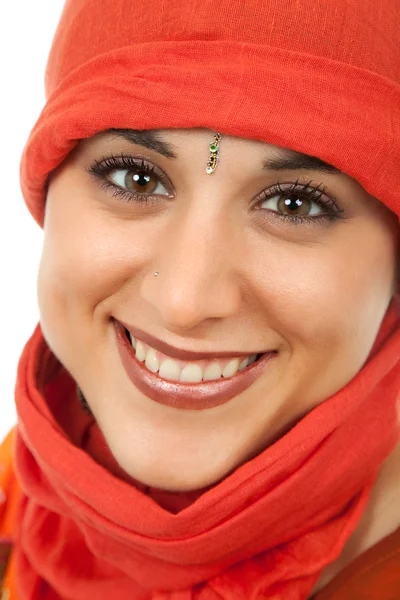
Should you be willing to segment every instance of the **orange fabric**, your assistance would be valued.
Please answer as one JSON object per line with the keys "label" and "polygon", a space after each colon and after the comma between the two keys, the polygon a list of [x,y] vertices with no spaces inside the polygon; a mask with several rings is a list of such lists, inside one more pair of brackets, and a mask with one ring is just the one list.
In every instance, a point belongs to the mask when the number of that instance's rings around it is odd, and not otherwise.
{"label": "orange fabric", "polygon": [[322,590],[310,600],[398,600],[400,591],[400,528],[361,555],[350,564]]}
{"label": "orange fabric", "polygon": [[[256,600],[305,600],[323,568],[337,557],[360,520],[380,466],[399,440],[398,395],[400,384],[400,333],[397,302],[393,300],[366,366],[345,387],[307,415],[281,439],[210,490],[202,490],[196,498],[167,498],[124,479],[109,455],[106,443],[76,404],[74,383],[62,369],[55,369],[39,325],[25,349],[19,365],[16,399],[19,422],[15,447],[15,467],[24,494],[16,521],[15,567],[21,600],[104,598],[146,600]],[[219,0],[151,0],[67,0],[51,51],[46,74],[46,104],[29,137],[21,160],[21,185],[25,201],[36,221],[43,225],[48,174],[66,158],[79,140],[111,127],[143,129],[207,127],[215,131],[255,139],[315,155],[351,175],[399,216],[400,212],[400,183],[398,172],[400,149],[400,65],[398,0],[337,0],[333,3],[320,0]],[[168,511],[158,502],[170,504]]]}
{"label": "orange fabric", "polygon": [[[355,600],[398,600],[400,587],[400,528],[361,555],[349,565],[321,591],[312,597],[312,600]],[[0,539],[12,538],[13,526],[13,521],[21,492],[17,482],[14,486],[15,476],[6,478],[0,474],[0,489],[4,490],[4,496],[7,500],[7,516],[4,503],[0,516]],[[0,447],[0,473],[6,472],[11,475],[13,469],[12,442],[16,429],[12,429]],[[8,600],[19,600],[16,587],[14,554],[11,554],[4,581],[0,583],[0,589],[7,590],[8,594]]]}
{"label": "orange fabric", "polygon": [[234,0],[168,0],[67,0],[51,51],[46,72],[46,95],[48,100],[28,140],[21,162],[21,186],[27,205],[37,221],[43,223],[47,176],[66,156],[79,140],[111,127],[143,129],[207,127],[222,133],[257,139],[317,156],[354,177],[371,193],[398,213],[400,204],[400,180],[398,176],[400,148],[400,47],[398,40],[400,17],[397,0],[334,0]]}
{"label": "orange fabric", "polygon": [[14,428],[8,434],[0,447],[0,523],[1,521],[0,538],[0,542],[12,541],[16,507],[19,496],[18,484],[16,480],[12,465],[12,458],[14,438]]}
{"label": "orange fabric", "polygon": [[97,426],[79,405],[75,384],[50,354],[39,325],[26,346],[19,365],[16,392],[16,403],[19,423],[15,447],[15,470],[24,493],[15,528],[16,573],[21,600],[107,598],[149,600],[173,599],[220,600],[259,598],[304,600],[308,596],[323,568],[338,556],[361,518],[380,467],[399,439],[398,408],[400,332],[398,300],[392,302],[366,365],[348,385],[311,412],[277,442],[181,510],[172,512],[162,508],[149,493],[120,477],[107,445]]}
{"label": "orange fabric", "polygon": [[14,472],[13,447],[15,435],[15,427],[8,434],[0,446],[0,547],[7,548],[3,555],[5,559],[3,565],[0,564],[0,589],[5,591],[4,598],[8,600],[19,600],[16,589],[15,568],[15,555],[11,552],[15,542],[14,535],[15,521],[20,499],[23,495]]}

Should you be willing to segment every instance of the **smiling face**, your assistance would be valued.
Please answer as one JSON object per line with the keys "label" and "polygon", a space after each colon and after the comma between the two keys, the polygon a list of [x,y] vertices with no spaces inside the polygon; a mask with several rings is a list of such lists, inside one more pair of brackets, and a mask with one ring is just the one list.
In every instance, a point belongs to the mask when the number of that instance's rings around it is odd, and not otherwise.
{"label": "smiling face", "polygon": [[[364,365],[395,289],[398,236],[398,218],[347,175],[276,146],[222,135],[218,166],[212,175],[205,173],[213,132],[197,130],[166,130],[143,136],[104,132],[82,142],[52,176],[47,197],[44,245],[38,284],[42,328],[48,344],[79,385],[117,461],[128,474],[146,484],[169,490],[189,490],[211,485],[282,436],[306,414],[346,385]],[[173,355],[166,378],[177,379],[189,362],[198,366],[203,377],[208,366],[217,362],[222,370],[238,356],[261,354],[274,349],[275,356],[260,367],[257,362],[225,382],[241,379],[251,367],[256,375],[243,389],[230,386],[229,399],[207,404],[207,389],[212,396],[216,382],[191,384],[175,382],[175,391],[202,386],[205,409],[197,396],[195,411],[184,405],[155,401],[157,393],[144,386],[140,373],[149,372]],[[156,350],[131,379],[123,362],[115,326],[123,322],[141,343],[142,351]],[[178,350],[209,354],[202,361],[183,359]],[[199,369],[189,368],[187,377],[199,377]],[[157,372],[149,379],[163,381]],[[226,357],[212,358],[222,352]]]}

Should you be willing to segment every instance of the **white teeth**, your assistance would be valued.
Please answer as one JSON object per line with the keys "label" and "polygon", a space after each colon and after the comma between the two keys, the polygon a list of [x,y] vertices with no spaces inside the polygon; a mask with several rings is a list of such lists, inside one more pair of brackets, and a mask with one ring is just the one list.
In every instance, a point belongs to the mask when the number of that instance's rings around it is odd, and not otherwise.
{"label": "white teeth", "polygon": [[163,361],[159,370],[159,376],[167,380],[172,380],[179,381],[180,377],[181,369],[179,365],[175,360],[171,359],[167,359]]}
{"label": "white teeth", "polygon": [[136,344],[136,358],[141,362],[143,362],[146,358],[146,350],[144,345],[138,340]]}
{"label": "white teeth", "polygon": [[202,370],[199,365],[193,364],[189,364],[182,369],[180,376],[180,381],[184,382],[188,382],[197,383],[201,381],[203,376]]}
{"label": "white teeth", "polygon": [[156,351],[154,349],[150,348],[147,353],[145,362],[145,366],[151,371],[155,374],[159,369],[159,362],[156,355]]}
{"label": "white teeth", "polygon": [[136,343],[136,358],[141,362],[143,362],[146,358],[147,351],[143,344],[138,340]]}
{"label": "white teeth", "polygon": [[130,334],[128,336],[135,351],[135,355],[138,361],[145,362],[145,366],[153,373],[158,373],[161,378],[170,381],[178,381],[192,383],[198,383],[202,381],[211,381],[220,379],[221,377],[228,378],[236,374],[255,362],[258,355],[254,354],[245,358],[240,362],[240,358],[235,358],[231,360],[222,368],[218,361],[214,361],[207,366],[204,371],[199,364],[190,363],[183,367],[180,366],[182,362],[169,358],[163,359],[160,365],[160,353],[136,339]]}
{"label": "white teeth", "polygon": [[240,371],[247,367],[248,365],[248,359],[249,361],[248,357],[243,360],[242,361],[239,366],[239,368],[238,370]]}
{"label": "white teeth", "polygon": [[227,364],[223,370],[222,375],[225,378],[233,376],[238,370],[239,364],[239,359],[237,358],[232,360]]}
{"label": "white teeth", "polygon": [[207,366],[203,375],[203,380],[206,381],[210,380],[219,379],[222,375],[222,371],[220,366],[218,363],[214,362]]}

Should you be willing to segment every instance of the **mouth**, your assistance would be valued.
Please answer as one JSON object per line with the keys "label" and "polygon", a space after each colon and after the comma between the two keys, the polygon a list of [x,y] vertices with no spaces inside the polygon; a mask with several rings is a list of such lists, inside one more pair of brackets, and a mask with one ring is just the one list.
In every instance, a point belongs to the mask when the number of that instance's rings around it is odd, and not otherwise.
{"label": "mouth", "polygon": [[228,356],[224,352],[212,357],[186,360],[174,358],[157,350],[138,338],[133,337],[131,332],[121,323],[114,319],[113,323],[116,335],[116,343],[123,366],[129,378],[136,387],[149,398],[161,404],[185,410],[200,410],[215,407],[229,401],[247,388],[264,373],[270,362],[279,353],[275,350],[257,354]]}

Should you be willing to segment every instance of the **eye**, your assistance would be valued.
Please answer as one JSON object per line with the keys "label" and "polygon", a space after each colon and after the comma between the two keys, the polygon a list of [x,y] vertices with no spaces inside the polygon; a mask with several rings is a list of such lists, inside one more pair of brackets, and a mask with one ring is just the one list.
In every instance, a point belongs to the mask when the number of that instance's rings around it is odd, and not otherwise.
{"label": "eye", "polygon": [[118,156],[112,155],[96,162],[86,169],[89,173],[99,180],[102,188],[111,190],[113,196],[117,196],[127,201],[142,203],[156,203],[162,201],[161,196],[173,197],[168,189],[172,189],[172,185],[166,175],[159,168],[143,159],[140,159],[127,155],[122,154]]}
{"label": "eye", "polygon": [[305,215],[309,216],[322,214],[323,210],[320,206],[313,202],[308,198],[304,199],[299,195],[288,198],[281,194],[277,194],[267,199],[261,204],[261,208],[266,208],[294,216],[301,216]]}
{"label": "eye", "polygon": [[278,184],[269,190],[264,191],[262,194],[263,199],[257,206],[258,209],[267,209],[278,218],[287,219],[296,224],[303,223],[310,223],[328,219],[333,220],[340,217],[344,211],[339,208],[335,199],[327,196],[320,190],[321,184],[316,187],[310,187],[311,181],[306,184],[299,184],[298,180],[293,184]]}
{"label": "eye", "polygon": [[169,195],[168,192],[155,173],[148,170],[134,169],[116,169],[108,173],[108,178],[120,187],[129,190],[134,194],[162,194]]}

